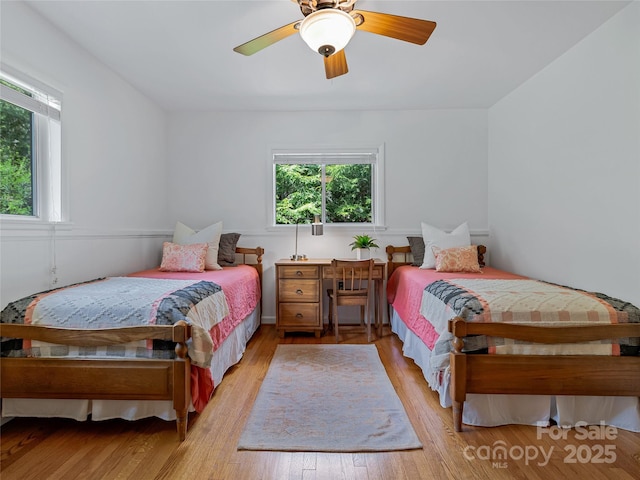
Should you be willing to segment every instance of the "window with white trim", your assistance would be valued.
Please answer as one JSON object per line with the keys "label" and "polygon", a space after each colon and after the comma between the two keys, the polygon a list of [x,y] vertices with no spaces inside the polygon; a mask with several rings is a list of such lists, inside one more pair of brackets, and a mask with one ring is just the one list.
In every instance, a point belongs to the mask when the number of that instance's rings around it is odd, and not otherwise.
{"label": "window with white trim", "polygon": [[3,64],[0,70],[0,214],[5,219],[34,219],[50,222],[62,221],[61,126],[61,94],[53,89]]}
{"label": "window with white trim", "polygon": [[383,146],[372,148],[348,149],[272,149],[273,174],[272,225],[311,223],[317,214],[324,224],[380,226],[384,224],[383,211],[384,184],[383,179]]}

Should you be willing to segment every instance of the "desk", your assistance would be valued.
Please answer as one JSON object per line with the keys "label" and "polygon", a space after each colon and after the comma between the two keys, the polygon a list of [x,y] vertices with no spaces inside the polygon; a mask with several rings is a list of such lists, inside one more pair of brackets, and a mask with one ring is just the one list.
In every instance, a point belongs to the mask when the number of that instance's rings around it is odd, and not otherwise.
{"label": "desk", "polygon": [[[276,272],[276,329],[281,338],[288,331],[305,331],[314,332],[316,337],[320,337],[324,327],[324,305],[325,291],[323,286],[324,280],[332,278],[331,265],[331,259],[310,259],[302,261],[295,261],[287,259],[282,259],[275,262]],[[379,336],[381,332],[385,300],[384,283],[386,279],[386,262],[380,259],[375,259],[373,274],[374,284],[375,325]]]}

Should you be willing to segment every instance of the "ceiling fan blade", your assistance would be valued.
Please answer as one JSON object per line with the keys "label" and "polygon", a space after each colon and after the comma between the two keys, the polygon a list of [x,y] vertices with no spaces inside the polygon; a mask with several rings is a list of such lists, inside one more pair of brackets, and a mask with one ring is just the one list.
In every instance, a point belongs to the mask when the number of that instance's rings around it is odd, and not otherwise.
{"label": "ceiling fan blade", "polygon": [[298,28],[295,27],[300,23],[300,19],[287,25],[281,27],[247,42],[234,48],[233,50],[244,55],[252,55],[265,48],[298,32]]}
{"label": "ceiling fan blade", "polygon": [[338,76],[348,73],[348,70],[346,58],[344,51],[344,49],[339,51],[328,57],[324,57],[324,61],[326,76],[327,79],[331,79]]}
{"label": "ceiling fan blade", "polygon": [[362,16],[363,20],[357,27],[357,29],[421,45],[425,44],[436,27],[436,22],[382,13],[359,10],[355,10],[350,13],[356,20],[358,24],[358,15]]}

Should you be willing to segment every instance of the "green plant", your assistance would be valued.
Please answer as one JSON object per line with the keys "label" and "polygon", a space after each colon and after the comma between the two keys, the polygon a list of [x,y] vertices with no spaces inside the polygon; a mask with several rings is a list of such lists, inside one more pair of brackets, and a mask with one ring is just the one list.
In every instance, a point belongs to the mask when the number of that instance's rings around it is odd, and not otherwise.
{"label": "green plant", "polygon": [[362,249],[379,248],[379,246],[374,242],[377,240],[367,235],[356,235],[352,238],[354,238],[354,242],[350,243],[350,246],[352,246],[352,250],[358,249],[358,248]]}

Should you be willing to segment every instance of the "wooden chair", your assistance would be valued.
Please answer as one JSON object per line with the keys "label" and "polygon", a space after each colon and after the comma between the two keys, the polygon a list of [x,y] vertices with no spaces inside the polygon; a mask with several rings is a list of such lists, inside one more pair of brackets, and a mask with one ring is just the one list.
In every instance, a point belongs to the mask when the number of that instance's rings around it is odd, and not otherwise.
{"label": "wooden chair", "polygon": [[327,290],[330,303],[329,310],[329,326],[333,325],[336,341],[339,342],[339,327],[338,306],[361,306],[361,313],[364,317],[367,329],[367,339],[371,342],[371,303],[373,295],[373,275],[374,259],[364,260],[341,260],[333,259],[331,263],[332,269],[332,282],[333,288]]}

